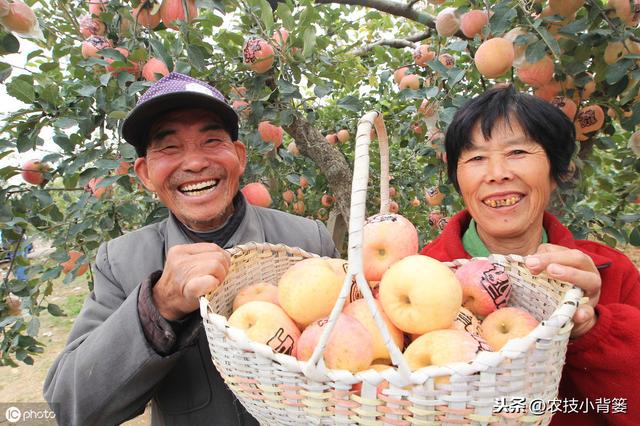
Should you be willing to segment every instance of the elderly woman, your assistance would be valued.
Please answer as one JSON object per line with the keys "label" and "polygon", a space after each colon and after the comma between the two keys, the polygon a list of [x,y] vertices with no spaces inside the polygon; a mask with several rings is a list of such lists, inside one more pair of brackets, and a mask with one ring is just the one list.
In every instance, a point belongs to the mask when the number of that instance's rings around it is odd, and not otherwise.
{"label": "elderly woman", "polygon": [[443,261],[482,256],[492,253],[526,255],[526,265],[534,275],[546,271],[551,277],[571,283],[583,289],[589,301],[577,309],[560,387],[559,399],[569,402],[553,417],[552,425],[640,425],[640,276],[634,264],[620,252],[593,241],[575,240],[569,230],[545,210],[555,189],[565,181],[570,172],[570,160],[575,148],[575,132],[573,123],[557,108],[542,100],[524,93],[517,93],[512,86],[491,90],[473,99],[459,109],[447,131],[445,140],[449,178],[463,199],[466,209],[453,217],[439,237],[424,247],[421,253]]}

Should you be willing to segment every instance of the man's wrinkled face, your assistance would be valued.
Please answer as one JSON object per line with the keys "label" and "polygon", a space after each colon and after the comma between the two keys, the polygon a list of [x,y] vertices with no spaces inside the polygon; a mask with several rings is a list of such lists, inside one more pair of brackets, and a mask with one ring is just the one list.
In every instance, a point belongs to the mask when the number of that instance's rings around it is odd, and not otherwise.
{"label": "man's wrinkled face", "polygon": [[184,224],[193,230],[202,231],[212,230],[222,225],[233,212],[232,200],[238,190],[240,178],[246,167],[246,153],[244,145],[238,141],[232,141],[219,116],[211,111],[199,109],[189,109],[170,112],[160,117],[151,125],[146,157],[137,159],[133,167],[147,189],[157,194],[162,203]]}

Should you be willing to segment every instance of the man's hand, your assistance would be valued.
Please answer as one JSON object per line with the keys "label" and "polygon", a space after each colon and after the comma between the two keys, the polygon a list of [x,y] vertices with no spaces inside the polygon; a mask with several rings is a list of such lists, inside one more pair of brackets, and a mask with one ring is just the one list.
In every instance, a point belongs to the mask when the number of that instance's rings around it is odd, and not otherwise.
{"label": "man's hand", "polygon": [[198,297],[206,294],[214,290],[224,281],[230,266],[230,254],[214,243],[195,243],[175,246],[169,249],[163,272],[159,280],[153,288],[153,300],[161,315],[166,319],[171,321],[179,319],[199,308]]}
{"label": "man's hand", "polygon": [[588,302],[579,306],[573,318],[574,327],[571,333],[572,338],[580,337],[589,331],[596,323],[597,319],[594,309],[599,300],[601,285],[601,277],[592,259],[581,251],[551,244],[541,244],[535,254],[526,257],[526,265],[532,273],[536,275],[545,270],[550,277],[570,283],[583,290]]}

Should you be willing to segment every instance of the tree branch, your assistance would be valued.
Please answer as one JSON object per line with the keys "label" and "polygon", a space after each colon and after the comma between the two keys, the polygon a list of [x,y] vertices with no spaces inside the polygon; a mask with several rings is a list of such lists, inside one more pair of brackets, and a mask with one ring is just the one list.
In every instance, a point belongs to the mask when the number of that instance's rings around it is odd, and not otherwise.
{"label": "tree branch", "polygon": [[387,46],[395,48],[402,48],[407,47],[416,48],[416,42],[429,38],[431,34],[431,31],[427,31],[404,39],[382,39],[370,44],[366,45],[363,47],[352,52],[355,56],[361,56],[365,54],[377,46]]}
{"label": "tree branch", "polygon": [[435,28],[435,21],[434,17],[426,13],[413,9],[413,3],[405,3],[394,0],[316,0],[316,3],[321,4],[329,4],[333,3],[366,7],[370,8],[418,22],[431,28]]}
{"label": "tree branch", "polygon": [[284,130],[293,137],[302,154],[308,156],[321,170],[326,177],[340,212],[348,224],[350,207],[352,172],[351,169],[344,156],[334,147],[328,144],[322,134],[305,118],[299,114],[295,114],[293,121],[290,125],[283,126]]}

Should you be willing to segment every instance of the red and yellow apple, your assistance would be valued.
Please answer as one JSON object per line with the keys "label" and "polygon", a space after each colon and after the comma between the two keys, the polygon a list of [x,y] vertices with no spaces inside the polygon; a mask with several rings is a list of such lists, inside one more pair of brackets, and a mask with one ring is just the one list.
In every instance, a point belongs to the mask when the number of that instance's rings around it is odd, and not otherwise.
{"label": "red and yellow apple", "polygon": [[291,318],[303,328],[313,322],[329,315],[337,300],[344,280],[344,275],[340,276],[334,269],[336,266],[326,258],[307,258],[290,267],[281,277],[278,283],[278,298],[280,305]]}
{"label": "red and yellow apple", "polygon": [[404,258],[392,265],[384,274],[380,283],[379,299],[382,304],[384,311],[396,326],[407,333],[422,334],[438,329],[449,328],[456,317],[461,306],[462,298],[462,291],[461,286],[454,274],[447,266],[435,259],[420,255],[413,255]]}
{"label": "red and yellow apple", "polygon": [[455,275],[462,287],[463,295],[462,305],[476,315],[481,317],[485,317],[494,311],[502,307],[506,307],[511,291],[511,284],[507,273],[504,266],[497,263],[493,263],[483,259],[474,259],[463,265],[456,270]]}
{"label": "red and yellow apple", "polygon": [[44,164],[37,160],[28,160],[23,163],[21,170],[21,175],[24,181],[31,184],[36,185],[41,185],[45,180],[43,173],[48,171],[48,167]]}
{"label": "red and yellow apple", "polygon": [[480,335],[487,343],[492,351],[499,351],[509,340],[526,336],[532,330],[537,327],[539,323],[531,314],[519,308],[513,307],[506,307],[497,310],[488,315],[482,322],[480,328]]}
{"label": "red and yellow apple", "polygon": [[363,263],[364,275],[367,281],[380,281],[384,273],[392,264],[405,257],[416,254],[418,250],[418,234],[414,225],[406,218],[397,214],[378,214],[367,218],[363,231]]}
{"label": "red and yellow apple", "polygon": [[[324,352],[323,357],[326,367],[333,369],[344,369],[354,373],[369,368],[374,358],[373,340],[368,330],[357,319],[340,312],[334,328],[330,334]],[[328,322],[328,318],[323,318],[310,324],[303,332],[298,343],[296,358],[304,361],[309,360]]]}
{"label": "red and yellow apple", "polygon": [[[473,338],[470,334],[464,331],[452,329],[441,329],[429,332],[417,338],[406,348],[404,355],[411,370],[413,371],[430,366],[440,366],[457,362],[469,362],[473,360],[480,349],[477,340]],[[435,378],[435,383],[449,383],[449,376],[441,376]]]}
{"label": "red and yellow apple", "polygon": [[[358,299],[346,306],[342,312],[356,319],[362,323],[372,336],[373,342],[373,355],[375,362],[383,362],[391,360],[390,354],[386,346],[381,332],[378,328],[365,299]],[[403,332],[392,323],[384,312],[382,305],[378,300],[374,301],[394,343],[402,350],[403,346],[404,338]]]}
{"label": "red and yellow apple", "polygon": [[265,185],[260,182],[252,182],[244,186],[241,190],[242,193],[250,204],[262,207],[268,207],[272,204],[272,200],[268,190]]}
{"label": "red and yellow apple", "polygon": [[[72,250],[68,252],[69,259],[66,261],[61,263],[62,268],[64,273],[68,273],[72,271],[76,266],[76,264],[79,258],[84,255],[82,252],[76,250]],[[78,268],[76,272],[76,276],[83,275],[88,269],[90,263],[82,263]]]}
{"label": "red and yellow apple", "polygon": [[242,305],[232,313],[228,320],[228,324],[233,327],[243,330],[250,340],[268,345],[276,352],[291,355],[296,354],[296,345],[300,337],[300,331],[296,325],[279,306],[269,302],[264,301],[254,300]]}
{"label": "red and yellow apple", "polygon": [[266,301],[278,305],[278,287],[267,282],[258,282],[243,288],[236,294],[232,304],[232,310],[234,311],[244,304],[255,300]]}

